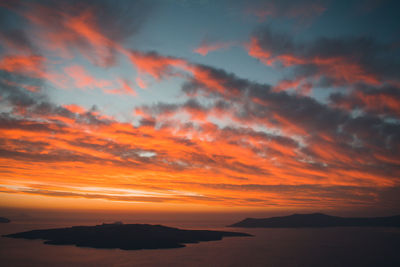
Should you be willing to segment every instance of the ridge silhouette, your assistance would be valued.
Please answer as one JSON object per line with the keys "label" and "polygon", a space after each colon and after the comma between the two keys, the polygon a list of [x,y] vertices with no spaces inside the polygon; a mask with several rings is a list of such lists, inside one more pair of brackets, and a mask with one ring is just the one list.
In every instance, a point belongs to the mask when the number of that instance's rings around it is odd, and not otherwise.
{"label": "ridge silhouette", "polygon": [[229,227],[259,228],[289,228],[312,227],[400,227],[400,215],[385,217],[343,217],[327,215],[322,213],[312,213],[310,214],[294,214],[287,216],[264,218],[247,218],[239,222],[229,225]]}

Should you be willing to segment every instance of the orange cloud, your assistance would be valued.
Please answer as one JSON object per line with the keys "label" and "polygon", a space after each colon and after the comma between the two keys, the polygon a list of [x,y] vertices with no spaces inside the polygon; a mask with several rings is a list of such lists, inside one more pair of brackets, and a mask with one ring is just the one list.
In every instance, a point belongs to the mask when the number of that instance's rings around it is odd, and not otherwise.
{"label": "orange cloud", "polygon": [[365,107],[366,110],[375,111],[379,113],[385,113],[387,112],[392,113],[399,117],[400,117],[400,99],[396,98],[396,96],[394,95],[386,94],[382,92],[378,92],[374,94],[368,94],[361,92],[363,91],[358,91],[355,93],[355,97],[362,102]]}
{"label": "orange cloud", "polygon": [[9,72],[15,72],[19,74],[27,75],[34,78],[42,78],[44,75],[44,71],[42,70],[45,59],[44,57],[35,55],[6,55],[0,59],[0,69]]}
{"label": "orange cloud", "polygon": [[147,88],[147,84],[142,78],[138,77],[136,79],[136,83],[139,87],[143,89]]}
{"label": "orange cloud", "polygon": [[199,54],[203,55],[201,56],[205,56],[210,52],[215,51],[220,49],[224,49],[230,47],[232,44],[228,42],[222,42],[212,43],[212,44],[205,41],[204,41],[200,44],[201,45],[192,51]]}
{"label": "orange cloud", "polygon": [[271,58],[272,58],[272,53],[263,49],[262,49],[257,38],[253,37],[252,37],[250,41],[250,43],[246,44],[246,47],[248,51],[248,54],[253,57],[258,59],[266,65],[272,65],[273,61],[274,62]]}
{"label": "orange cloud", "polygon": [[291,89],[295,89],[301,93],[305,95],[307,95],[311,92],[312,86],[309,82],[307,82],[305,78],[296,78],[298,79],[290,80],[282,80],[278,82],[276,86],[274,86],[273,90],[277,92]]}
{"label": "orange cloud", "polygon": [[228,81],[222,77],[218,77],[214,75],[213,70],[201,65],[189,64],[183,67],[191,74],[194,81],[213,91],[214,90],[222,94],[227,94],[225,93],[234,94],[239,94],[238,88],[231,87],[226,85]]}
{"label": "orange cloud", "polygon": [[71,58],[74,54],[74,49],[77,49],[85,57],[95,64],[102,66],[111,66],[114,62],[114,55],[115,50],[119,49],[119,45],[105,35],[101,30],[100,26],[96,24],[94,12],[93,8],[87,6],[79,10],[75,8],[67,7],[64,10],[35,3],[29,3],[26,9],[20,12],[26,18],[38,27],[39,40],[40,46],[49,51],[55,51],[57,55],[66,58]]}
{"label": "orange cloud", "polygon": [[118,82],[120,86],[120,88],[115,89],[105,90],[106,93],[115,94],[127,95],[131,95],[136,96],[137,94],[130,84],[130,82],[124,79],[119,79]]}
{"label": "orange cloud", "polygon": [[103,79],[97,79],[92,76],[89,74],[87,72],[82,66],[77,65],[73,65],[64,68],[64,72],[73,80],[75,86],[80,89],[85,88],[104,88],[109,87],[113,84],[111,82]]}
{"label": "orange cloud", "polygon": [[171,69],[173,67],[183,67],[186,63],[184,60],[170,57],[166,57],[159,55],[155,53],[144,53],[133,51],[130,54],[131,61],[138,70],[140,74],[147,74],[151,75],[154,79],[160,80],[164,76],[172,75],[173,73]]}
{"label": "orange cloud", "polygon": [[339,107],[351,111],[355,109],[361,109],[367,112],[374,114],[385,115],[389,116],[400,117],[400,108],[399,93],[396,87],[380,87],[376,88],[367,88],[363,90],[362,88],[354,90],[354,91],[347,95],[341,94],[332,95],[331,99],[335,107]]}
{"label": "orange cloud", "polygon": [[[319,196],[314,200],[310,200],[309,195],[296,194],[297,200],[291,200],[285,190],[274,191],[274,185],[293,185],[293,189],[301,185],[330,186],[335,183],[344,186],[356,186],[360,177],[366,177],[364,181],[381,186],[389,186],[390,179],[382,179],[381,174],[367,173],[363,171],[351,172],[335,167],[335,163],[339,160],[344,163],[352,162],[352,157],[343,158],[348,151],[341,151],[336,147],[312,147],[318,160],[324,160],[330,168],[329,172],[298,161],[300,150],[297,146],[249,129],[234,132],[230,132],[204,121],[204,115],[192,108],[184,109],[195,116],[204,128],[186,128],[179,125],[168,125],[169,117],[165,115],[162,122],[166,125],[158,128],[146,126],[134,127],[127,123],[113,122],[94,124],[79,123],[84,120],[66,120],[63,127],[48,120],[38,125],[28,121],[16,123],[14,128],[2,128],[2,135],[5,141],[0,162],[3,174],[0,184],[15,191],[7,194],[38,195],[52,197],[98,199],[136,203],[184,203],[189,201],[193,204],[221,206],[254,206],[277,205],[287,207],[312,203],[320,207],[345,204],[351,198],[351,194],[340,199],[338,195],[332,203],[327,197]],[[78,116],[84,116],[84,108],[72,105],[65,107]],[[316,195],[322,192],[318,187],[314,190]],[[243,184],[259,184],[253,187]],[[365,205],[374,201],[368,200]],[[253,198],[258,200],[246,201]],[[44,185],[38,188],[38,184]]]}
{"label": "orange cloud", "polygon": [[369,73],[359,64],[343,57],[323,57],[315,56],[307,58],[308,57],[297,56],[293,54],[284,53],[276,55],[271,51],[262,48],[259,41],[256,37],[252,37],[250,41],[246,46],[249,55],[260,60],[263,64],[270,66],[279,62],[285,67],[300,65],[315,65],[318,69],[318,75],[324,75],[332,78],[339,82],[354,83],[361,82],[372,85],[378,85],[381,83],[379,79],[376,75]]}
{"label": "orange cloud", "polygon": [[63,107],[64,107],[70,111],[70,112],[75,113],[84,113],[85,111],[86,110],[82,107],[78,105],[72,104],[68,105],[64,105]]}

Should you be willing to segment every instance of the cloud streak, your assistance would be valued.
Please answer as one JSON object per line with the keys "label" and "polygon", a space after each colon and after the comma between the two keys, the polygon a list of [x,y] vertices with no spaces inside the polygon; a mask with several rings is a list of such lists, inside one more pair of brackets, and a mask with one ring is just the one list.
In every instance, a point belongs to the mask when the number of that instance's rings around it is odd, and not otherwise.
{"label": "cloud streak", "polygon": [[231,42],[218,42],[210,43],[209,41],[203,40],[199,46],[195,49],[192,51],[199,54],[203,56],[205,56],[209,53],[217,50],[224,49],[228,48],[233,45]]}

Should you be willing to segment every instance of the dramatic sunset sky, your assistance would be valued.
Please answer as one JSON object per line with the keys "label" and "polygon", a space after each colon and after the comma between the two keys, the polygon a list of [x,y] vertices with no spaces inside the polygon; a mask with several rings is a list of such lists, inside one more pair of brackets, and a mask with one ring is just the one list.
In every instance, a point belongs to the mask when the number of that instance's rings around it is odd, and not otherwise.
{"label": "dramatic sunset sky", "polygon": [[0,2],[0,207],[160,210],[255,210],[283,209],[298,210],[359,210],[400,212],[400,26],[398,1],[311,1],[160,0],[156,1],[4,1]]}

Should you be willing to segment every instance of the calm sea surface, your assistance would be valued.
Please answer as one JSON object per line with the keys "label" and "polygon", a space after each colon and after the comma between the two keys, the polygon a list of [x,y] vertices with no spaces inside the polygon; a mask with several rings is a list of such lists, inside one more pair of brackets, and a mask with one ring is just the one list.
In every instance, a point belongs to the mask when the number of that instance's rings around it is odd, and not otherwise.
{"label": "calm sea surface", "polygon": [[[115,249],[104,249],[80,248],[73,246],[60,246],[46,245],[39,240],[31,240],[15,239],[0,237],[0,266],[208,266],[321,266],[325,267],[334,266],[400,266],[400,229],[390,228],[362,228],[288,229],[249,229],[227,228],[223,226],[236,221],[219,219],[200,219],[168,218],[143,218],[124,219],[124,223],[151,223],[190,229],[214,229],[232,231],[246,232],[254,235],[254,237],[237,237],[225,238],[221,241],[203,242],[196,244],[189,244],[184,248],[175,249],[126,251]],[[27,218],[14,220],[8,224],[0,224],[0,235],[35,229],[57,228],[78,225],[93,225],[103,223],[98,218],[84,219],[62,219],[46,218],[36,219]]]}

